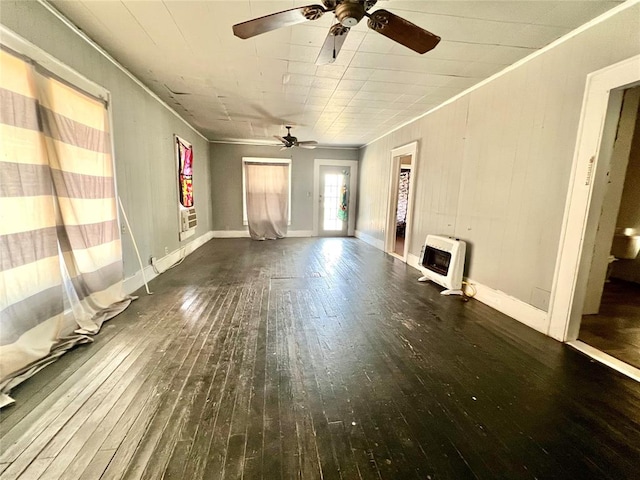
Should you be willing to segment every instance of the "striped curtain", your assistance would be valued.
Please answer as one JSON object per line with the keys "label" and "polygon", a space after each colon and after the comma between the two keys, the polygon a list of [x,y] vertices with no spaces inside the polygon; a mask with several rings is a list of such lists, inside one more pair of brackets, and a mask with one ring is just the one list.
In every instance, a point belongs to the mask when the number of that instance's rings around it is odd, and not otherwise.
{"label": "striped curtain", "polygon": [[103,102],[93,98],[66,84],[24,59],[5,50],[0,50],[0,393],[0,405],[11,401],[5,394],[13,387],[39,370],[77,343],[91,340],[87,335],[97,333],[102,323],[125,309],[132,299],[122,293],[123,274],[121,245],[118,227],[107,111]]}

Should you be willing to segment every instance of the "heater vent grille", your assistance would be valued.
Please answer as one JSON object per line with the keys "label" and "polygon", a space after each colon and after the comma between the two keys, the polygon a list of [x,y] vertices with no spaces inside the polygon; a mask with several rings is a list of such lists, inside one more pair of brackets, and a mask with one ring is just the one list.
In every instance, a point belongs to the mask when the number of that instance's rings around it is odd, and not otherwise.
{"label": "heater vent grille", "polygon": [[197,217],[195,208],[192,208],[185,209],[180,209],[180,240],[183,240],[194,234],[197,223]]}
{"label": "heater vent grille", "polygon": [[181,211],[181,218],[182,230],[183,232],[195,228],[197,225],[197,217],[195,208],[189,208]]}

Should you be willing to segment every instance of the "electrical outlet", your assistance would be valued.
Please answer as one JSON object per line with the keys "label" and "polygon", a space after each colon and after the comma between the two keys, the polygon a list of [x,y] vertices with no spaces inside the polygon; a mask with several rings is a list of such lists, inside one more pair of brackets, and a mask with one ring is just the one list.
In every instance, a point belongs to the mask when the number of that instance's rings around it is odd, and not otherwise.
{"label": "electrical outlet", "polygon": [[168,247],[165,246],[164,251],[165,255],[168,255],[169,254],[169,250]]}
{"label": "electrical outlet", "polygon": [[123,222],[123,224],[121,224],[121,232],[123,235],[126,234],[126,226]]}

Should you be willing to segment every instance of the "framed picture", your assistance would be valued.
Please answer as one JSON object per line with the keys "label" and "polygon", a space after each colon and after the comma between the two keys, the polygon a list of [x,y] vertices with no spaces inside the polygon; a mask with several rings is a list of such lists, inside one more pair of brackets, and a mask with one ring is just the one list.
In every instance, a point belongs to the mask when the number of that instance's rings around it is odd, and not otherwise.
{"label": "framed picture", "polygon": [[193,187],[193,150],[192,145],[176,135],[175,137],[178,168],[179,196],[179,201],[182,207],[189,208],[194,206]]}

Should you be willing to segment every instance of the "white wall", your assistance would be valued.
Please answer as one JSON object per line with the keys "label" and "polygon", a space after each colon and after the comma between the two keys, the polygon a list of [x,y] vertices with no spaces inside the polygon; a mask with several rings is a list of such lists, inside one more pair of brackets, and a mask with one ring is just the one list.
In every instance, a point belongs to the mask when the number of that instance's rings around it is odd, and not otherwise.
{"label": "white wall", "polygon": [[468,276],[478,282],[546,312],[548,306],[586,78],[588,73],[640,53],[640,5],[636,4],[572,37],[448,104],[361,149],[358,231],[382,241],[387,198],[379,193],[387,191],[391,149],[415,140],[419,141],[414,213],[415,223],[410,240],[410,254],[418,255],[426,234],[435,233],[453,235],[467,241],[469,246]]}
{"label": "white wall", "polygon": [[[2,1],[0,23],[47,52],[89,79],[111,92],[117,186],[137,241],[143,262],[148,263],[150,256],[163,257],[166,250],[171,252],[205,234],[211,230],[210,172],[208,142],[149,93],[39,3],[32,1]],[[194,145],[194,198],[199,220],[196,235],[185,242],[180,243],[178,237],[178,191],[173,139],[175,133]],[[139,268],[129,235],[125,233],[123,240],[125,278],[134,274]]]}

